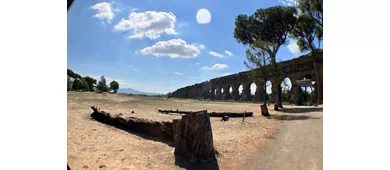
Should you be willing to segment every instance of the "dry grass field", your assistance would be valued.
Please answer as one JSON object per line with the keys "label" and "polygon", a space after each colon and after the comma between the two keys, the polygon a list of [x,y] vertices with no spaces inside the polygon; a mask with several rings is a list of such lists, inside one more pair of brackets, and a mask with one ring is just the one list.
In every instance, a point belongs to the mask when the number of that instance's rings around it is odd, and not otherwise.
{"label": "dry grass field", "polygon": [[[112,170],[149,169],[183,169],[175,164],[175,158],[173,154],[174,148],[162,142],[146,139],[141,137],[116,128],[90,119],[91,110],[89,106],[97,106],[106,111],[112,113],[122,113],[126,116],[132,116],[156,120],[165,120],[170,121],[175,118],[180,118],[180,115],[158,113],[157,109],[187,110],[191,111],[204,110],[220,112],[224,111],[229,112],[244,112],[242,111],[254,112],[254,116],[245,118],[244,123],[241,118],[231,118],[226,122],[220,121],[220,118],[211,118],[214,144],[219,153],[218,158],[218,164],[220,169],[245,169],[245,165],[252,161],[251,157],[256,154],[264,147],[268,140],[272,140],[280,121],[276,119],[268,119],[262,116],[260,112],[260,104],[232,102],[212,102],[186,99],[186,100],[151,97],[132,96],[123,94],[107,94],[83,92],[68,92],[67,107],[67,134],[68,164],[73,169],[108,169]],[[276,114],[270,106],[270,114]],[[134,110],[134,114],[130,113]]]}

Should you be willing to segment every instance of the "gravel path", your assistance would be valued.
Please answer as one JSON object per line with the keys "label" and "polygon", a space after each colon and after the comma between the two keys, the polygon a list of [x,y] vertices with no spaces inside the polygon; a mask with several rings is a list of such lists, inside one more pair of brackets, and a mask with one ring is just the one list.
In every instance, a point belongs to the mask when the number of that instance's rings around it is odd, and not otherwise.
{"label": "gravel path", "polygon": [[[248,169],[259,170],[257,169],[266,170],[323,170],[323,120],[322,118],[323,114],[322,107],[317,108],[313,107],[296,107],[286,112],[275,115],[274,118],[281,120],[278,128],[279,130],[277,134],[270,140],[267,148],[263,152],[259,154],[256,160],[253,160]],[[297,113],[290,113],[295,112]]]}

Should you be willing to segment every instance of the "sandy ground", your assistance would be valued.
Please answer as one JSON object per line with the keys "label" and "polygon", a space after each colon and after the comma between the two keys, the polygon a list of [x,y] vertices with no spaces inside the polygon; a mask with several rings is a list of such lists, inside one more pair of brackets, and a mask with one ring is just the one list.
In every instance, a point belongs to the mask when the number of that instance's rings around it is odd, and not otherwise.
{"label": "sandy ground", "polygon": [[[268,119],[261,116],[259,104],[250,103],[228,102],[212,102],[192,100],[167,99],[161,98],[132,96],[121,94],[108,94],[68,92],[68,120],[67,132],[68,164],[73,169],[108,169],[112,170],[149,169],[184,169],[175,164],[175,159],[173,155],[174,148],[164,143],[156,141],[145,139],[141,137],[98,122],[90,119],[91,110],[90,106],[94,105],[99,107],[103,110],[113,113],[122,113],[126,115],[158,120],[172,120],[181,116],[161,114],[156,111],[160,109],[199,110],[238,112],[247,111],[254,112],[254,117],[246,118],[243,123],[241,118],[230,118],[228,122],[221,122],[219,118],[211,118],[212,128],[214,140],[214,145],[220,154],[217,159],[219,169],[247,169],[250,163],[258,160],[257,155],[265,149],[269,142],[274,140],[274,137],[281,121],[277,119]],[[277,114],[269,107],[271,114]],[[131,111],[136,112],[131,115]]]}
{"label": "sandy ground", "polygon": [[322,127],[323,123],[322,114],[323,116],[322,106],[317,108],[309,107],[295,107],[289,111],[289,113],[278,114],[274,116],[279,116],[283,119],[278,126],[278,131],[273,141],[268,141],[267,148],[261,151],[256,157],[259,159],[250,163],[248,169],[259,170],[323,170],[323,129]]}

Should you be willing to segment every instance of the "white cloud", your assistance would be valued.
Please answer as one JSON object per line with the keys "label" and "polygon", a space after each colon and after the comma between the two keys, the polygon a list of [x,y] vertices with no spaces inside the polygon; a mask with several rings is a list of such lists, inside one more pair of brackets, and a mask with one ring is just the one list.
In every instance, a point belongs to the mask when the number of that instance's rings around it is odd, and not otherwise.
{"label": "white cloud", "polygon": [[97,10],[97,12],[93,17],[103,20],[104,19],[106,19],[108,23],[111,23],[111,21],[115,16],[114,12],[113,14],[113,9],[110,3],[104,2],[100,2],[102,3],[98,3],[93,6],[91,6],[91,9]]}
{"label": "white cloud", "polygon": [[163,83],[159,82],[157,84],[161,85]]}
{"label": "white cloud", "polygon": [[230,51],[226,50],[224,52],[229,56],[233,56],[233,55]]}
{"label": "white cloud", "polygon": [[231,73],[225,73],[221,76],[227,76],[233,74]]}
{"label": "white cloud", "polygon": [[292,54],[295,54],[301,52],[299,50],[299,46],[297,44],[297,40],[291,40],[287,47]]}
{"label": "white cloud", "polygon": [[228,65],[224,64],[220,64],[219,63],[215,64],[211,67],[209,67],[205,66],[200,69],[207,71],[216,70],[222,70],[228,68]]}
{"label": "white cloud", "polygon": [[206,9],[201,9],[199,10],[198,10],[196,15],[196,19],[199,24],[206,24],[210,23],[211,19],[211,15],[209,11]]}
{"label": "white cloud", "polygon": [[212,51],[210,51],[209,54],[216,57],[223,58],[224,56],[216,52]]}
{"label": "white cloud", "polygon": [[290,6],[296,6],[297,2],[297,0],[279,0],[283,5]]}
{"label": "white cloud", "polygon": [[193,43],[195,44],[193,45],[195,45],[200,49],[205,49],[206,48],[204,44]]}
{"label": "white cloud", "polygon": [[200,63],[196,63],[196,65],[200,65]]}
{"label": "white cloud", "polygon": [[179,75],[183,75],[183,73],[178,72],[174,72],[174,74]]}
{"label": "white cloud", "polygon": [[129,36],[129,38],[135,38],[142,39],[147,36],[150,39],[154,39],[159,38],[161,34],[167,34],[169,35],[176,34],[175,27],[176,17],[173,13],[150,11],[142,12],[138,13],[134,12],[131,13],[126,21],[123,17],[118,24],[114,26],[114,30],[125,31],[132,31],[132,35]]}
{"label": "white cloud", "polygon": [[134,8],[129,11],[132,12],[139,10],[139,8]]}
{"label": "white cloud", "polygon": [[145,48],[139,51],[144,55],[149,54],[159,57],[162,56],[167,56],[173,58],[193,58],[197,57],[200,53],[200,50],[193,44],[187,44],[184,40],[180,39],[170,39],[172,40],[164,41],[160,41],[155,44],[155,45],[148,47]]}

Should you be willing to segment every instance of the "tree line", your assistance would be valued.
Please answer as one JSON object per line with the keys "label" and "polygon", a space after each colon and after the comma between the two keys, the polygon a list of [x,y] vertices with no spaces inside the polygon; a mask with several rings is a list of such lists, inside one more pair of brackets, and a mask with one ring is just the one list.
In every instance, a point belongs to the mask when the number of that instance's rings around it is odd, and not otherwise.
{"label": "tree line", "polygon": [[[235,27],[233,35],[237,42],[244,45],[248,45],[246,52],[246,57],[247,61],[244,61],[244,65],[250,69],[254,69],[259,68],[253,73],[253,78],[262,77],[265,83],[270,78],[274,78],[270,81],[275,82],[282,77],[282,71],[276,60],[276,56],[280,47],[288,43],[287,38],[296,39],[300,51],[303,52],[309,51],[311,53],[319,51],[322,52],[320,45],[323,39],[323,0],[297,0],[296,7],[276,6],[262,9],[258,9],[251,15],[239,14],[235,20]],[[282,100],[287,97],[286,92],[282,92],[282,90],[279,86],[276,94],[271,97],[275,97],[275,105],[282,107]],[[267,96],[266,92],[266,85],[263,86],[265,94]],[[262,67],[269,64],[272,67]],[[316,68],[316,72],[318,75],[318,68]],[[317,79],[316,83],[319,85]],[[267,100],[263,102],[266,104]]]}
{"label": "tree line", "polygon": [[70,69],[67,69],[67,91],[80,91],[87,92],[85,91],[94,92],[108,92],[112,90],[116,94],[119,88],[119,84],[117,81],[113,80],[108,86],[106,82],[106,78],[103,76],[101,76],[100,81],[98,81],[90,76],[82,77],[80,74],[76,73]]}

